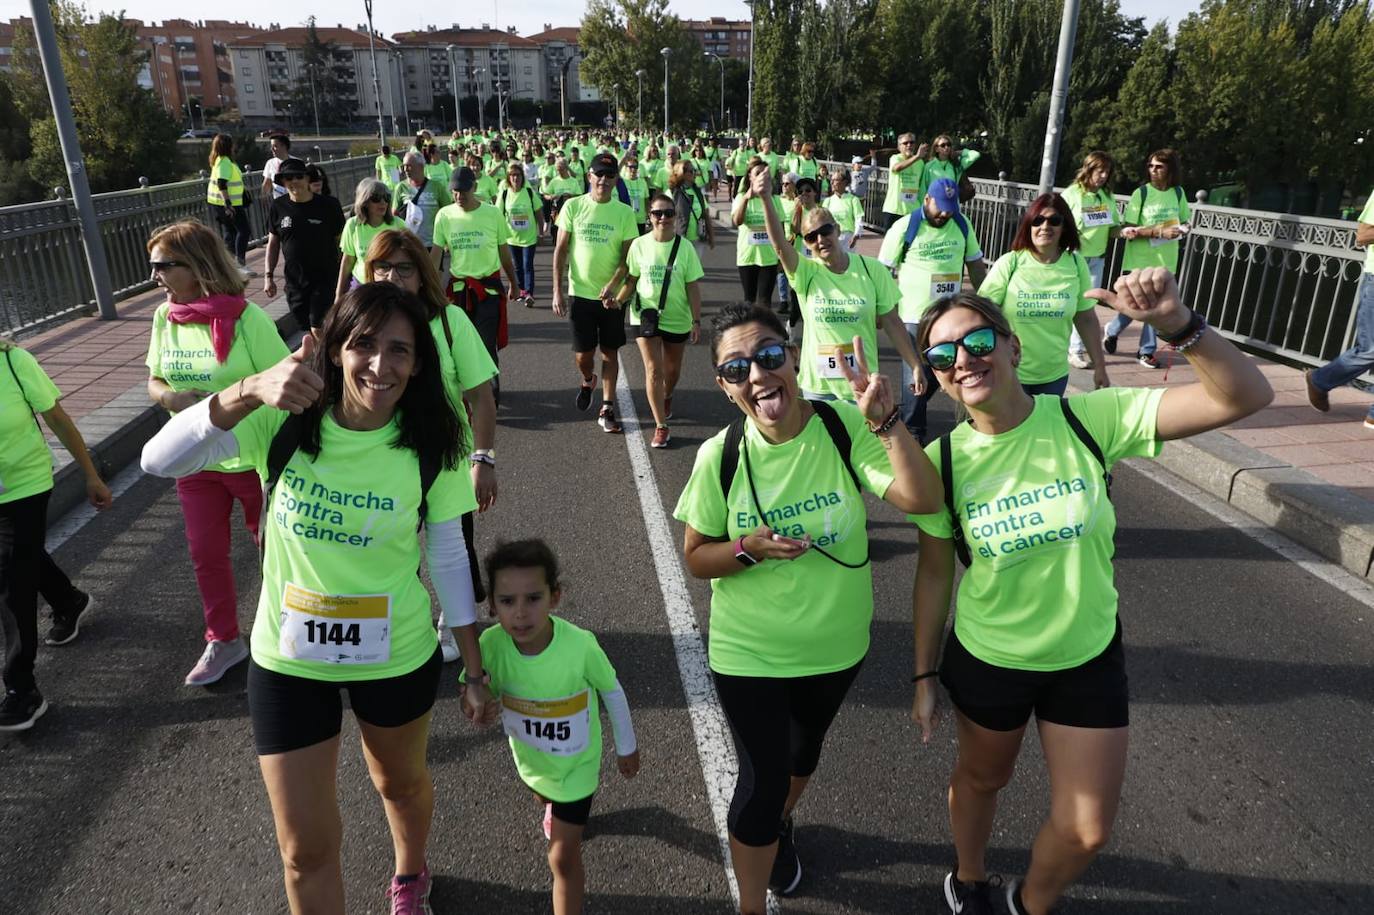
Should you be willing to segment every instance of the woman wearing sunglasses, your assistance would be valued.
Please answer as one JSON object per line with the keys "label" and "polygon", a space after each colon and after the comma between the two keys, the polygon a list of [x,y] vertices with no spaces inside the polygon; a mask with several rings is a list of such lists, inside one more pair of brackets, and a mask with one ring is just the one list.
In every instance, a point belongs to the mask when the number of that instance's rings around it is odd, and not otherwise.
{"label": "woman wearing sunglasses", "polygon": [[917,372],[917,356],[896,308],[901,295],[890,271],[878,261],[847,251],[839,244],[839,230],[830,212],[818,206],[807,212],[798,225],[801,237],[812,255],[803,259],[786,239],[766,177],[760,172],[751,174],[749,195],[762,200],[767,233],[794,293],[806,330],[801,347],[799,383],[807,398],[832,400],[854,398],[853,390],[846,378],[855,365],[855,337],[862,338],[866,350],[877,358],[877,331],[880,324],[903,360]]}
{"label": "woman wearing sunglasses", "polygon": [[[854,367],[842,362],[849,403],[820,404],[803,400],[797,379],[799,357],[778,317],[765,307],[731,304],[714,321],[711,348],[718,386],[742,414],[735,424],[703,443],[674,513],[686,526],[684,553],[691,574],[712,581],[709,660],[719,699],[742,759],[727,825],[742,914],[764,915],[768,887],[783,895],[795,889],[802,875],[793,839],[791,814],[816,769],[824,738],[867,652],[874,604],[863,488],[905,512],[932,512],[941,504],[941,486],[933,466],[899,420],[889,380],[870,369],[862,338],[853,337]],[[839,424],[849,443],[846,462],[831,424]],[[735,470],[722,469],[732,441]],[[767,169],[756,176],[766,190]]]}
{"label": "woman wearing sunglasses", "polygon": [[1041,194],[1028,206],[1007,253],[997,260],[977,291],[1003,309],[1020,342],[1023,354],[1017,371],[1027,394],[1064,394],[1068,381],[1067,347],[1074,329],[1089,349],[1096,389],[1110,385],[1101,348],[1100,326],[1089,291],[1096,287],[1087,259],[1079,253],[1080,238],[1071,209],[1058,193]]}
{"label": "woman wearing sunglasses", "polygon": [[923,196],[930,184],[937,179],[942,177],[951,179],[957,185],[963,176],[982,155],[978,150],[966,148],[956,148],[951,135],[939,135],[924,149],[928,150],[928,157],[921,176],[921,192]]}
{"label": "woman wearing sunglasses", "polygon": [[[1006,909],[1013,915],[1045,915],[1106,844],[1115,818],[1127,761],[1128,719],[1127,683],[1112,561],[1116,520],[1108,490],[1112,463],[1126,457],[1154,457],[1164,443],[1232,423],[1262,408],[1273,398],[1269,385],[1253,363],[1183,304],[1170,271],[1153,267],[1119,279],[1114,292],[1096,288],[1089,296],[1153,327],[1194,365],[1200,383],[1163,389],[1109,388],[1067,398],[1028,395],[1017,372],[1027,353],[1003,311],[982,296],[963,293],[939,300],[922,319],[918,345],[947,393],[970,417],[928,450],[941,468],[948,493],[973,494],[947,499],[945,508],[915,518],[920,530],[914,601],[916,686],[912,712],[927,743],[939,721],[937,677],[954,704],[958,755],[950,782],[949,809],[958,866],[943,881],[950,912],[994,913],[984,859],[1000,790],[1012,776],[1027,725],[1034,714],[1051,786],[1049,812],[1031,850],[1028,873],[1006,888]],[[968,568],[959,584],[953,631],[944,639],[958,551]]]}
{"label": "woman wearing sunglasses", "polygon": [[342,256],[336,288],[336,301],[352,288],[366,281],[363,272],[363,259],[373,238],[386,228],[404,228],[404,224],[394,218],[390,208],[391,194],[384,183],[377,179],[370,178],[360,181],[356,189],[352,215],[345,223],[339,243]]}

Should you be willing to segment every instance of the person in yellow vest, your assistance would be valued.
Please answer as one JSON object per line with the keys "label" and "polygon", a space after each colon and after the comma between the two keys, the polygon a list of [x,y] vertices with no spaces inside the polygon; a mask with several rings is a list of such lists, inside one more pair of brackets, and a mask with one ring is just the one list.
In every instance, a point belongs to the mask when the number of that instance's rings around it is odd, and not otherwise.
{"label": "person in yellow vest", "polygon": [[256,275],[246,267],[246,254],[251,233],[244,203],[244,187],[242,171],[232,160],[233,142],[231,135],[220,133],[213,138],[209,160],[210,176],[207,188],[207,205],[210,211],[211,222],[217,226],[226,245],[236,259],[241,273],[249,277]]}

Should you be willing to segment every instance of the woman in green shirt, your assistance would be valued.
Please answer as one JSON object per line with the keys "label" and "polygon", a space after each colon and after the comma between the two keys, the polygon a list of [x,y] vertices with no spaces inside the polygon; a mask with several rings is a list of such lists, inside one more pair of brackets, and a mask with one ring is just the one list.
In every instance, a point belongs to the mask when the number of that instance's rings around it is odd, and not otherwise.
{"label": "woman in green shirt", "polygon": [[971,166],[981,158],[981,153],[977,150],[965,148],[956,149],[952,137],[948,135],[938,135],[930,146],[930,156],[925,164],[922,176],[921,192],[923,196],[931,183],[938,178],[944,177],[952,180],[957,184]]}
{"label": "woman in green shirt", "polygon": [[863,201],[849,191],[850,183],[850,175],[848,171],[837,167],[831,174],[831,186],[834,192],[824,200],[824,205],[834,217],[841,230],[840,241],[843,247],[852,250],[863,232]]}
{"label": "woman in green shirt", "polygon": [[391,194],[384,183],[376,179],[364,179],[357,185],[352,214],[345,223],[340,239],[341,260],[335,298],[339,299],[349,290],[364,282],[363,259],[373,238],[386,228],[403,227],[390,210]]}
{"label": "woman in green shirt", "polygon": [[518,287],[514,298],[528,307],[534,305],[534,266],[538,237],[547,231],[539,198],[526,182],[524,166],[512,160],[497,196],[496,205],[502,212],[510,229],[509,244],[514,261]]}
{"label": "woman in green shirt", "polygon": [[[1090,296],[1133,318],[1149,322],[1196,366],[1199,383],[1162,389],[1109,388],[1065,399],[1026,394],[1017,371],[1025,350],[1002,311],[985,298],[965,293],[942,299],[925,313],[917,343],[944,390],[970,417],[927,450],[943,470],[946,507],[914,518],[920,529],[913,611],[915,634],[913,717],[928,743],[939,721],[937,677],[955,708],[958,755],[949,786],[949,809],[958,865],[944,880],[944,896],[951,912],[996,912],[983,857],[994,825],[998,793],[1011,779],[1031,714],[1035,716],[1050,783],[1049,815],[1035,840],[1026,877],[1005,887],[1006,909],[1014,915],[1047,913],[1106,843],[1115,819],[1126,765],[1129,717],[1125,666],[1112,564],[1115,512],[1109,497],[1110,467],[1122,457],[1155,457],[1164,443],[1235,422],[1268,404],[1273,392],[1256,366],[1183,304],[1171,273],[1155,267],[1119,279],[1114,292],[1095,290]],[[945,637],[957,552],[968,567],[959,583],[953,630]]]}
{"label": "woman in green shirt", "polygon": [[[1096,150],[1088,153],[1073,182],[1064,192],[1063,197],[1072,212],[1081,243],[1080,252],[1086,260],[1095,288],[1103,284],[1106,250],[1111,239],[1120,235],[1118,212],[1115,198],[1108,187],[1115,169],[1115,163],[1107,152]],[[1096,363],[1088,354],[1086,345],[1076,330],[1071,334],[1069,346],[1069,363],[1076,368],[1092,368]]]}

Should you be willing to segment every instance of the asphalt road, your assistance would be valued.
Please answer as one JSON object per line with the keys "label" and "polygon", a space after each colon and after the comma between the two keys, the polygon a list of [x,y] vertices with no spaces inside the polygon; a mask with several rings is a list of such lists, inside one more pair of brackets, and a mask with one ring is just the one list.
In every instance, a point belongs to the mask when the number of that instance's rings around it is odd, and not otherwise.
{"label": "asphalt road", "polygon": [[[1367,590],[1321,580],[1126,465],[1118,468],[1115,498],[1120,524],[1116,567],[1134,703],[1129,774],[1115,836],[1068,900],[1073,913],[1313,913],[1374,911],[1369,849],[1374,846],[1374,607]],[[253,754],[241,668],[209,690],[180,685],[201,648],[200,611],[172,485],[140,477],[109,511],[84,526],[57,551],[57,558],[101,603],[76,644],[40,652],[38,677],[53,706],[34,732],[0,742],[0,913],[273,913],[286,911],[271,818]],[[729,886],[625,437],[604,434],[572,405],[575,381],[566,326],[547,309],[549,249],[543,248],[539,308],[512,311],[512,345],[503,354],[499,503],[477,523],[479,549],[503,538],[538,535],[552,542],[564,565],[566,617],[598,633],[628,692],[644,756],[641,775],[626,782],[607,759],[586,842],[590,913],[714,913],[731,911]],[[833,730],[818,774],[796,818],[805,881],[784,912],[943,912],[937,884],[953,860],[943,797],[954,753],[951,726],[925,748],[908,716],[915,533],[895,511],[874,504],[870,528],[878,603],[872,650]],[[455,668],[447,669],[430,747],[438,804],[430,852],[436,913],[548,912],[549,881],[537,806],[517,779],[503,737],[468,726],[458,711]],[[387,830],[350,722],[339,768],[349,912],[381,912],[392,860]],[[689,474],[697,445],[733,417],[711,379],[705,346],[691,352],[676,402],[673,447],[650,453],[654,478],[669,513]],[[1018,875],[1049,797],[1038,747],[1031,736],[997,819],[989,866]],[[730,237],[707,263],[707,311],[738,296]],[[257,582],[251,540],[242,532],[236,541],[242,625],[250,626]],[[706,630],[709,588],[688,580],[696,621]],[[630,385],[643,390],[634,346],[623,351]],[[932,408],[948,424],[950,403],[940,396]]]}

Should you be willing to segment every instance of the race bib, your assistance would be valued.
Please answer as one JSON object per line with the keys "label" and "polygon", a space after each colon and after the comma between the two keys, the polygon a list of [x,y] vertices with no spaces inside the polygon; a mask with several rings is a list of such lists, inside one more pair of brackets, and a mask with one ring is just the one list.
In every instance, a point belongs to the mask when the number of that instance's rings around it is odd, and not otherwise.
{"label": "race bib", "polygon": [[342,664],[365,664],[384,663],[390,659],[391,618],[391,598],[390,594],[346,595],[322,594],[288,582],[283,593],[278,651],[284,658]]}
{"label": "race bib", "polygon": [[530,220],[526,217],[511,218],[511,228],[515,231],[519,232],[528,230],[530,226]]}
{"label": "race bib", "polygon": [[758,246],[769,245],[769,239],[766,230],[758,230],[749,232],[749,244]]}
{"label": "race bib", "polygon": [[1105,205],[1084,208],[1082,212],[1084,227],[1089,229],[1113,225],[1113,215],[1110,209]]}
{"label": "race bib", "polygon": [[505,695],[501,697],[503,726],[507,735],[545,753],[561,756],[573,756],[585,750],[589,743],[590,724],[588,691],[584,690],[571,696],[548,700],[534,700]]}
{"label": "race bib", "polygon": [[[1158,247],[1178,241],[1178,239],[1170,239],[1158,237],[1153,237],[1149,239],[1150,247]],[[1162,229],[1179,225],[1179,220],[1175,219],[1171,219],[1158,224]]]}
{"label": "race bib", "polygon": [[817,359],[817,367],[818,373],[822,378],[841,379],[847,377],[840,362],[847,362],[850,368],[857,371],[852,342],[844,344],[822,344]]}
{"label": "race bib", "polygon": [[951,274],[931,274],[930,297],[932,302],[944,297],[957,294],[961,287],[961,274],[955,273]]}
{"label": "race bib", "polygon": [[905,189],[901,191],[900,196],[901,202],[905,204],[914,204],[917,200],[917,192],[915,189],[907,190]]}

